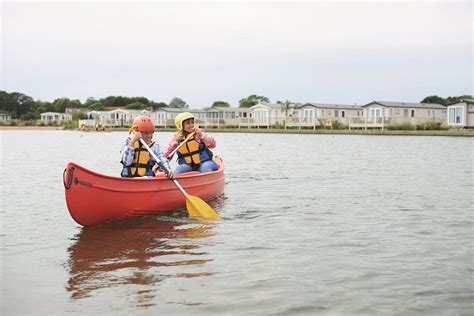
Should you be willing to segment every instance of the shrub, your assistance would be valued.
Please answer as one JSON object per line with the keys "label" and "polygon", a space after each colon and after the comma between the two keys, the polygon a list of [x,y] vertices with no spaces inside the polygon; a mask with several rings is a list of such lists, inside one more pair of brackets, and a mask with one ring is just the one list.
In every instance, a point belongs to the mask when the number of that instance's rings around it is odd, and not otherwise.
{"label": "shrub", "polygon": [[415,130],[415,127],[410,124],[400,124],[398,125],[392,125],[386,126],[386,130]]}
{"label": "shrub", "polygon": [[65,129],[77,129],[78,127],[78,122],[77,120],[73,120],[71,121],[65,122],[63,125]]}
{"label": "shrub", "polygon": [[338,130],[346,129],[346,126],[340,122],[336,120],[332,121],[332,128]]}
{"label": "shrub", "polygon": [[25,120],[24,122],[23,120],[23,125],[26,126],[36,126],[36,121],[34,120]]}
{"label": "shrub", "polygon": [[445,130],[449,129],[449,127],[441,123],[437,122],[428,122],[419,126],[419,129],[426,130]]}

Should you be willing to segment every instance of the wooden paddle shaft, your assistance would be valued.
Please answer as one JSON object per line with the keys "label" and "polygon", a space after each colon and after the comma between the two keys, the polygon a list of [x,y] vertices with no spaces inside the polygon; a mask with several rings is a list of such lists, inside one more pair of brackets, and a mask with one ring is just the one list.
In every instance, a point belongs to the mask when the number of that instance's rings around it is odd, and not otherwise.
{"label": "wooden paddle shaft", "polygon": [[183,195],[187,196],[187,194],[180,184],[178,183],[176,179],[173,179],[173,181],[178,188],[182,193]]}
{"label": "wooden paddle shaft", "polygon": [[141,137],[140,140],[140,141],[144,147],[145,147],[155,160],[166,173],[167,174],[169,174],[170,171],[167,169],[155,154],[152,150]]}
{"label": "wooden paddle shaft", "polygon": [[[149,152],[155,160],[166,173],[167,174],[169,174],[170,171],[163,165],[156,155],[146,143],[143,139],[140,138],[140,141],[142,144]],[[180,184],[175,180],[177,179],[173,179],[173,181],[180,191],[186,196],[187,194]]]}

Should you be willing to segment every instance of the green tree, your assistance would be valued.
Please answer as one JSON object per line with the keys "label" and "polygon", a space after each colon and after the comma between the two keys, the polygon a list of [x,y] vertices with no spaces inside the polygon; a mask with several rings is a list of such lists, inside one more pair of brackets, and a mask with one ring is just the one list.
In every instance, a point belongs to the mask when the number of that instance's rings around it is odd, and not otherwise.
{"label": "green tree", "polygon": [[128,104],[133,102],[128,98],[121,96],[108,96],[108,97],[101,99],[99,99],[99,102],[105,106],[103,107],[124,107]]}
{"label": "green tree", "polygon": [[436,95],[431,95],[433,96],[428,96],[423,99],[420,103],[432,103],[446,105],[446,100],[441,97],[440,97]]}
{"label": "green tree", "polygon": [[84,113],[78,112],[74,112],[72,115],[72,120],[75,121],[79,120],[80,119],[86,119],[88,118],[86,114]]}
{"label": "green tree", "polygon": [[28,112],[24,114],[23,113],[20,117],[20,120],[30,121],[40,119],[41,115],[33,112]]}
{"label": "green tree", "polygon": [[85,102],[85,104],[84,102],[85,107],[89,108],[89,106],[99,101],[97,100],[93,97],[88,97]]}
{"label": "green tree", "polygon": [[149,107],[145,104],[140,102],[133,102],[135,103],[131,103],[125,106],[126,109],[146,109]]}
{"label": "green tree", "polygon": [[463,96],[452,97],[448,97],[446,100],[446,105],[457,102],[464,99],[473,99],[473,96],[471,95],[461,95]]}
{"label": "green tree", "polygon": [[189,106],[185,101],[177,97],[176,97],[172,99],[169,104],[169,107],[174,108],[188,108]]}
{"label": "green tree", "polygon": [[130,99],[131,103],[133,103],[138,102],[146,105],[149,106],[150,102],[146,97],[133,97],[131,98]]}
{"label": "green tree", "polygon": [[436,95],[431,95],[433,96],[428,96],[424,98],[421,102],[422,103],[433,103],[445,105],[449,105],[449,104],[457,102],[464,99],[472,99],[473,97],[472,95],[450,96],[446,98],[443,98]]}
{"label": "green tree", "polygon": [[34,112],[38,114],[40,114],[46,112],[54,112],[55,110],[55,108],[51,102],[46,102],[38,100],[36,101],[35,102],[35,108]]}
{"label": "green tree", "polygon": [[169,105],[164,102],[159,102],[157,103],[152,101],[151,103],[150,101],[150,106],[155,110],[159,108],[160,108],[169,107],[167,106]]}
{"label": "green tree", "polygon": [[8,92],[4,91],[0,91],[0,110],[4,112],[7,112],[11,114],[14,114],[16,107],[16,103],[14,99]]}
{"label": "green tree", "polygon": [[292,102],[287,99],[286,101],[280,102],[282,101],[277,101],[277,104],[280,104],[281,108],[281,110],[285,113],[285,117],[288,117],[289,112],[293,110],[295,105],[296,104]]}
{"label": "green tree", "polygon": [[136,97],[114,96],[108,96],[104,98],[97,100],[104,105],[106,107],[125,107],[129,104],[138,102],[150,106],[150,101],[145,97]]}
{"label": "green tree", "polygon": [[35,108],[35,101],[31,97],[21,93],[16,92],[10,93],[4,91],[0,91],[0,110],[7,112],[11,114],[13,118],[20,118],[24,114],[28,112],[33,112]]}
{"label": "green tree", "polygon": [[93,111],[101,111],[105,109],[104,105],[103,104],[99,102],[96,102],[88,106],[89,109]]}
{"label": "green tree", "polygon": [[270,99],[264,96],[251,95],[246,98],[240,100],[239,103],[239,107],[242,108],[248,108],[255,105],[259,103],[270,103]]}
{"label": "green tree", "polygon": [[212,107],[230,107],[230,104],[228,102],[222,101],[214,101],[211,106]]}
{"label": "green tree", "polygon": [[66,108],[78,108],[82,107],[82,105],[80,101],[76,99],[77,100],[71,100],[68,98],[58,98],[54,100],[52,104],[56,112],[64,113]]}
{"label": "green tree", "polygon": [[39,104],[37,104],[34,114],[35,113],[39,115],[42,113],[49,112],[46,107],[46,106]]}

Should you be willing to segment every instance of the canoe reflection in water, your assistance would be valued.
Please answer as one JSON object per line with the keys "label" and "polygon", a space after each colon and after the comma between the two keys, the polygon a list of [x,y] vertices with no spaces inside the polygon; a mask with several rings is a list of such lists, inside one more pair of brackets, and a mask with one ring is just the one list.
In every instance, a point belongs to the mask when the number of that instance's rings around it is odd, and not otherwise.
{"label": "canoe reflection in water", "polygon": [[[69,254],[68,264],[70,276],[67,289],[73,299],[78,299],[91,296],[95,290],[124,286],[128,286],[127,293],[138,285],[137,296],[137,306],[145,307],[152,306],[159,282],[171,278],[190,278],[206,276],[214,274],[210,272],[202,272],[202,265],[212,260],[207,252],[198,251],[202,247],[212,245],[211,236],[213,236],[212,225],[187,221],[179,218],[149,217],[98,227],[85,228],[75,237],[76,241],[68,250]],[[196,269],[191,270],[182,266],[196,265]]]}

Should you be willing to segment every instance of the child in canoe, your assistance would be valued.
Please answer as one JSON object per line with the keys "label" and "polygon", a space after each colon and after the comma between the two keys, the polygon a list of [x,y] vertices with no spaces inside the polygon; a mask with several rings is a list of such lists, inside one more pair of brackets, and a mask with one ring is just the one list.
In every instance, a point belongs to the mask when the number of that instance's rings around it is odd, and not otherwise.
{"label": "child in canoe", "polygon": [[152,141],[154,130],[154,125],[152,121],[148,116],[140,115],[135,118],[129,131],[129,135],[122,146],[121,153],[121,162],[123,166],[121,174],[122,177],[132,177],[155,176],[153,168],[157,162],[139,140],[141,137],[151,149],[163,165],[169,170],[168,177],[173,179],[173,173],[170,168],[168,160],[164,156],[162,151],[158,143]]}
{"label": "child in canoe", "polygon": [[209,172],[217,170],[219,168],[212,158],[214,154],[208,149],[216,147],[216,143],[215,139],[207,134],[194,123],[194,117],[190,112],[185,112],[177,115],[175,119],[175,124],[178,130],[171,141],[164,155],[170,160],[175,150],[179,145],[179,148],[176,152],[178,156],[178,162],[179,166],[175,169],[175,175],[192,171]]}

